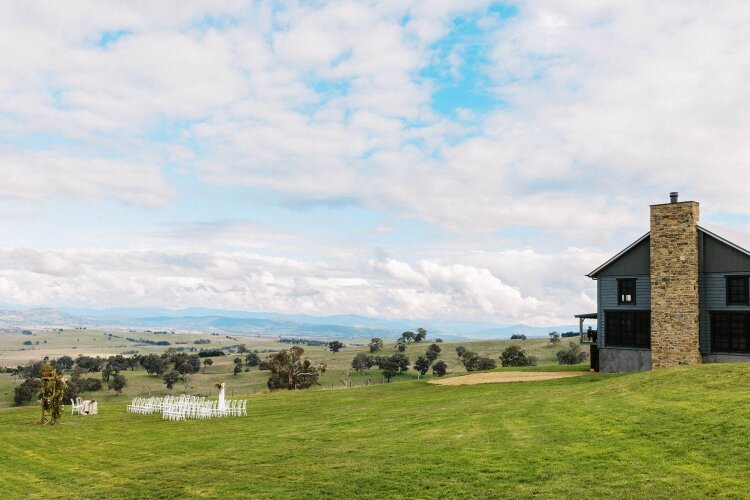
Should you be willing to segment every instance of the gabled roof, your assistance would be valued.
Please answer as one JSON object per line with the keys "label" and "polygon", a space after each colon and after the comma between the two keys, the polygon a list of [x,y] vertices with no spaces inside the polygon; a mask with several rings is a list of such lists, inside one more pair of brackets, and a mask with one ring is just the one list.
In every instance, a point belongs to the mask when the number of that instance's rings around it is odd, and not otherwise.
{"label": "gabled roof", "polygon": [[[713,224],[698,225],[698,230],[716,239],[726,245],[750,257],[750,234],[732,230]],[[650,237],[650,232],[648,232],[623,250],[587,275],[589,277],[594,279],[605,269],[623,257],[645,240]]]}
{"label": "gabled roof", "polygon": [[594,278],[603,270],[612,264],[638,245],[645,240],[650,237],[650,232],[648,232],[623,250],[610,259],[600,266],[588,274],[587,273],[587,277]]}
{"label": "gabled roof", "polygon": [[698,229],[722,242],[723,243],[749,256],[750,256],[750,234],[725,228],[714,224],[704,224],[698,225]]}

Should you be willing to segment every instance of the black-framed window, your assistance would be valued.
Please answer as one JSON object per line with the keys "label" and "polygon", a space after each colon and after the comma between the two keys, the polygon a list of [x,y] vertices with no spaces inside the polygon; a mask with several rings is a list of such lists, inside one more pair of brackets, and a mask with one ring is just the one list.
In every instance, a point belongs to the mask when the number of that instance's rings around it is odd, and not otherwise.
{"label": "black-framed window", "polygon": [[618,347],[629,347],[650,348],[651,344],[651,324],[650,311],[605,311],[605,342],[607,346]]}
{"label": "black-framed window", "polygon": [[711,315],[711,328],[712,350],[716,352],[750,352],[750,313],[741,313],[713,312]]}
{"label": "black-framed window", "polygon": [[618,279],[618,305],[624,305],[629,304],[634,305],[636,302],[636,279]]}
{"label": "black-framed window", "polygon": [[748,276],[726,276],[726,291],[727,305],[749,305],[748,300]]}

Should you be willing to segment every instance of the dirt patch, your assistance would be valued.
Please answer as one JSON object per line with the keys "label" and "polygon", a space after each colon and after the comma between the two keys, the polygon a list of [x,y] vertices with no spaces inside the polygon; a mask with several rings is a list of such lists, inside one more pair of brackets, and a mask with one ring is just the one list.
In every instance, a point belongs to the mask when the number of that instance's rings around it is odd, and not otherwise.
{"label": "dirt patch", "polygon": [[514,371],[507,371],[505,372],[496,372],[482,373],[450,378],[445,379],[431,380],[428,382],[433,384],[450,386],[463,385],[470,385],[491,383],[525,382],[577,377],[589,374],[589,372],[536,372]]}

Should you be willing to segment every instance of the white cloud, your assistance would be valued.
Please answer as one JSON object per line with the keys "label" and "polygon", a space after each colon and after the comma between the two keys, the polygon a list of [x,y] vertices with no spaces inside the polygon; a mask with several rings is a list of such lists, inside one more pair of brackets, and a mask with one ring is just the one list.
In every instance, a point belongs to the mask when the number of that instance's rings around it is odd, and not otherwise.
{"label": "white cloud", "polygon": [[[519,2],[517,16],[503,20],[486,12],[489,1],[385,1],[367,3],[342,1],[311,4],[227,1],[207,7],[201,2],[140,2],[105,6],[96,2],[4,3],[0,8],[0,168],[0,200],[7,212],[44,218],[43,200],[94,203],[110,199],[126,206],[164,207],[186,194],[208,198],[216,187],[249,188],[304,200],[351,199],[370,211],[419,220],[449,234],[451,239],[415,246],[417,254],[404,258],[397,239],[386,249],[394,255],[371,258],[353,242],[332,245],[243,222],[205,223],[179,224],[174,220],[227,219],[227,215],[171,213],[142,231],[157,250],[121,254],[78,249],[49,253],[5,250],[11,263],[3,271],[0,291],[21,302],[158,303],[175,306],[199,304],[257,309],[423,316],[448,314],[505,321],[558,321],[592,306],[591,284],[581,276],[647,228],[646,207],[675,189],[703,203],[705,214],[750,212],[747,195],[750,115],[750,45],[745,34],[750,8],[742,1],[702,2]],[[473,70],[501,102],[482,110],[460,105],[455,118],[436,113],[430,104],[438,84],[423,72],[438,60],[448,65],[440,71],[459,81]],[[471,50],[487,51],[488,62],[472,61],[463,40],[439,54],[435,45],[454,29],[457,15],[486,13]],[[274,260],[293,246],[320,259]],[[123,36],[102,47],[97,44],[103,34],[123,31]],[[222,253],[227,248],[265,253],[261,255]],[[175,242],[195,252],[164,250]],[[530,238],[502,236],[513,231],[533,233]],[[186,172],[187,181],[166,176],[167,172]]]}

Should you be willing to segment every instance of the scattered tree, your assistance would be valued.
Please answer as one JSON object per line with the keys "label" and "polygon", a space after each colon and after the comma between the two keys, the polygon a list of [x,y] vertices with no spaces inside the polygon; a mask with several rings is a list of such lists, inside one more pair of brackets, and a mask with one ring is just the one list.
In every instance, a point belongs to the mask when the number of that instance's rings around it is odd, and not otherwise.
{"label": "scattered tree", "polygon": [[405,340],[403,338],[399,338],[396,342],[395,347],[399,352],[405,352],[407,348],[407,344]]}
{"label": "scattered tree", "polygon": [[15,387],[14,394],[14,403],[19,406],[24,404],[30,402],[35,395],[38,395],[41,387],[41,381],[37,378],[28,378],[22,382],[19,386]]}
{"label": "scattered tree", "polygon": [[496,364],[495,360],[487,357],[484,357],[472,351],[465,351],[463,358],[463,363],[467,371],[471,372],[474,371],[482,371],[496,368]]}
{"label": "scattered tree", "polygon": [[374,362],[373,358],[365,353],[358,353],[354,358],[350,366],[358,372],[362,373],[369,369],[373,366]]}
{"label": "scattered tree", "polygon": [[252,367],[258,366],[261,361],[260,358],[257,353],[253,352],[249,352],[246,356],[245,358],[245,362],[247,366]]}
{"label": "scattered tree", "polygon": [[432,362],[430,359],[425,356],[419,356],[415,362],[413,368],[422,376],[426,374],[429,369]]}
{"label": "scattered tree", "polygon": [[159,356],[155,354],[149,354],[141,357],[140,362],[141,366],[145,369],[148,374],[156,376],[162,375],[166,370],[167,365],[164,359]]}
{"label": "scattered tree", "polygon": [[441,338],[437,338],[436,340],[435,338],[435,343],[442,343],[445,341]]}
{"label": "scattered tree", "polygon": [[75,361],[69,356],[62,356],[54,362],[54,368],[58,371],[68,370],[73,368]]}
{"label": "scattered tree", "polygon": [[534,356],[527,356],[524,350],[517,346],[510,346],[502,352],[500,358],[502,367],[534,366],[535,366],[537,361]]}
{"label": "scattered tree", "polygon": [[334,354],[340,351],[345,345],[341,342],[336,340],[328,343],[329,350]]}
{"label": "scattered tree", "polygon": [[433,373],[435,376],[441,377],[445,375],[447,371],[447,362],[441,360],[436,362],[435,362],[432,367]]}
{"label": "scattered tree", "polygon": [[420,327],[420,328],[417,329],[417,333],[414,337],[414,341],[416,342],[420,342],[424,340],[426,338],[427,334],[428,333],[426,329]]}
{"label": "scattered tree", "polygon": [[525,334],[514,334],[509,338],[512,340],[527,340],[527,338]]}
{"label": "scattered tree", "polygon": [[428,348],[425,355],[430,361],[431,363],[435,361],[438,357],[441,351],[442,351],[441,347],[434,343],[433,342]]}
{"label": "scattered tree", "polygon": [[179,380],[180,376],[178,372],[172,370],[165,374],[163,378],[165,384],[168,389],[172,390],[176,382]]}
{"label": "scattered tree", "polygon": [[456,353],[459,358],[463,358],[467,350],[464,346],[457,346],[456,349]]}
{"label": "scattered tree", "polygon": [[559,344],[560,342],[560,334],[554,331],[549,333],[549,341],[551,345],[555,346]]}
{"label": "scattered tree", "polygon": [[381,371],[387,382],[390,383],[392,377],[408,370],[409,359],[405,354],[397,353],[385,358],[385,356],[376,358],[375,363]]}
{"label": "scattered tree", "polygon": [[377,352],[383,349],[383,340],[380,338],[372,338],[369,344],[368,343],[369,351],[372,352]]}
{"label": "scattered tree", "polygon": [[127,384],[126,376],[118,373],[113,376],[111,381],[109,382],[108,389],[110,390],[114,390],[116,396],[119,395]]}
{"label": "scattered tree", "polygon": [[278,390],[280,389],[291,390],[308,388],[318,383],[319,376],[326,371],[326,365],[322,364],[314,364],[308,358],[302,359],[302,356],[305,352],[303,348],[295,345],[292,349],[279,351],[270,358],[270,365],[271,375],[267,383],[268,388],[272,390]]}
{"label": "scattered tree", "polygon": [[410,343],[416,336],[415,332],[410,331],[406,331],[402,333],[401,337],[405,342]]}

